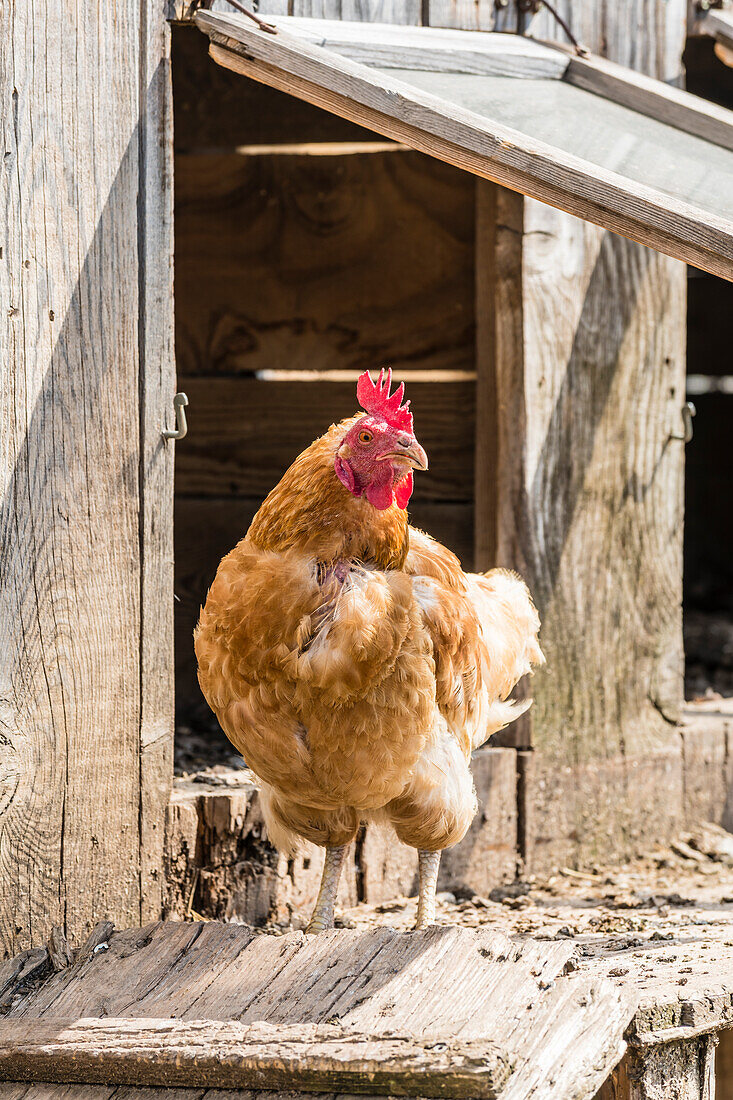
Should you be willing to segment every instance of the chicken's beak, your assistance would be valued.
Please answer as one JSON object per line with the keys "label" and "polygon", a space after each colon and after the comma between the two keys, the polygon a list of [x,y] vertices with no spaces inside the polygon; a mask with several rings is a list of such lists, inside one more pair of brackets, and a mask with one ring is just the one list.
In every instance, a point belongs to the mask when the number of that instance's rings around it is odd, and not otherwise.
{"label": "chicken's beak", "polygon": [[420,470],[424,471],[428,469],[428,458],[426,453],[422,446],[415,440],[402,454],[410,463],[414,469]]}
{"label": "chicken's beak", "polygon": [[388,452],[380,456],[380,461],[388,459],[392,460],[398,463],[403,463],[411,469],[415,469],[424,471],[428,469],[428,460],[426,452],[423,448],[414,438],[412,442],[396,451]]}

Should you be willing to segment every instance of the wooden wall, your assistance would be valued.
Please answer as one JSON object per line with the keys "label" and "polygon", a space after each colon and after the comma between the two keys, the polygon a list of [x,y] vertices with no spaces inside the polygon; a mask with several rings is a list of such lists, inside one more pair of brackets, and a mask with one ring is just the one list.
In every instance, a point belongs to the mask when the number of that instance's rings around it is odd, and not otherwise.
{"label": "wooden wall", "polygon": [[[411,519],[452,546],[470,567],[473,554],[475,399],[474,328],[474,179],[422,155],[382,142],[355,140],[315,108],[290,119],[288,98],[249,88],[245,94],[256,97],[256,120],[252,126],[234,108],[230,132],[216,131],[216,146],[205,152],[206,128],[183,107],[178,139],[186,150],[176,154],[176,350],[179,385],[190,397],[190,436],[178,447],[176,473],[177,696],[182,716],[199,700],[190,635],[220,557],[241,538],[259,504],[300,451],[335,421],[356,411],[356,372],[388,365],[407,382],[419,437],[431,457],[431,470],[416,480]],[[195,55],[188,27],[180,29],[174,41],[174,98],[186,97],[191,67],[178,83],[178,40],[190,65]],[[206,58],[205,47],[195,83],[199,88],[222,71]],[[342,372],[334,381],[322,372]]]}
{"label": "wooden wall", "polygon": [[[486,199],[486,216],[496,232],[485,234],[485,264],[496,271],[487,288],[487,309],[495,310],[484,334],[495,352],[496,372],[489,387],[479,387],[479,416],[486,402],[499,405],[496,552],[499,561],[517,567],[528,579],[543,617],[543,643],[549,663],[531,684],[535,702],[527,721],[513,731],[516,745],[531,750],[520,762],[526,769],[524,821],[526,859],[532,867],[626,855],[650,838],[663,839],[679,827],[682,801],[681,741],[676,728],[683,696],[681,611],[684,447],[669,436],[680,433],[685,389],[686,270],[684,265],[528,199],[502,191],[498,213]],[[682,2],[565,3],[560,6],[579,36],[594,51],[673,83],[681,79],[686,7]],[[536,35],[557,34],[546,10],[531,25]]]}
{"label": "wooden wall", "polygon": [[164,813],[170,786],[172,703],[171,453],[159,436],[172,396],[168,30],[155,2],[82,5],[71,21],[64,6],[39,0],[32,5],[4,5],[0,11],[0,90],[4,168],[0,181],[3,228],[0,257],[0,286],[3,359],[0,388],[0,958],[43,940],[54,924],[65,925],[75,941],[101,917],[127,926],[161,912]]}

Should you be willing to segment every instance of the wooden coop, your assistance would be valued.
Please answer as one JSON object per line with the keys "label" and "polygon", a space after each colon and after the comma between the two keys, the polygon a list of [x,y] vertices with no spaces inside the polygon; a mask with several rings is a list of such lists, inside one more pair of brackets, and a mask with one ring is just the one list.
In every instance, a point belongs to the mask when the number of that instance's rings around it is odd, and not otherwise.
{"label": "wooden coop", "polygon": [[[658,1100],[733,1096],[733,926],[718,925],[701,945],[702,908],[636,941],[596,923],[586,935],[548,927],[440,928],[408,938],[391,929],[338,929],[315,942],[298,932],[257,936],[249,926],[287,924],[316,894],[320,852],[282,859],[264,838],[256,788],[217,732],[197,688],[190,632],[217,565],[296,454],[332,422],[353,412],[356,373],[388,364],[405,383],[432,468],[417,484],[410,518],[456,551],[467,568],[513,567],[525,576],[541,612],[547,666],[531,680],[532,710],[474,757],[480,811],[465,842],[444,855],[440,886],[460,901],[560,867],[586,877],[701,823],[733,824],[733,703],[724,697],[696,703],[684,694],[683,596],[700,633],[730,580],[729,315],[733,300],[733,13],[679,0],[557,0],[558,14],[585,49],[570,47],[564,29],[541,4],[479,0],[260,0],[256,10],[274,34],[217,0],[205,11],[187,0],[85,5],[73,18],[47,1],[0,11],[6,235],[0,250],[5,362],[0,378],[3,566],[0,624],[0,1100],[78,1098],[110,1100],[119,1085],[158,1100],[295,1093]],[[370,827],[361,832],[343,879],[342,903],[383,905],[414,890],[414,853]],[[688,387],[700,413],[685,480]],[[187,394],[188,433],[175,442],[174,396]]]}

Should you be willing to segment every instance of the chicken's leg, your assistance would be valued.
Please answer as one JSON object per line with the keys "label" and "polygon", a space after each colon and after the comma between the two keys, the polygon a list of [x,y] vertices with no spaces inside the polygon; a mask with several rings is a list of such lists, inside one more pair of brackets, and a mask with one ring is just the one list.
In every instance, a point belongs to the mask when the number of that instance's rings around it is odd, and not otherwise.
{"label": "chicken's leg", "polygon": [[327,847],[325,851],[325,860],[319,894],[309,923],[305,932],[318,933],[334,927],[334,908],[340,874],[347,846],[343,845],[339,847]]}
{"label": "chicken's leg", "polygon": [[435,899],[439,865],[441,852],[435,851],[418,850],[419,872],[419,892],[417,914],[415,930],[424,930],[431,924],[435,922]]}

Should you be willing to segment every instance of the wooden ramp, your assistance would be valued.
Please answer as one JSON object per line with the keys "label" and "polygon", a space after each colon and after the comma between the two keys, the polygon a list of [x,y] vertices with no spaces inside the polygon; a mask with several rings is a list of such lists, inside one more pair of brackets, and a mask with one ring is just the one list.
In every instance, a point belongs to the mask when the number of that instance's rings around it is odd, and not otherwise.
{"label": "wooden ramp", "polygon": [[[531,941],[518,945],[499,932],[445,926],[407,935],[388,928],[365,932],[338,930],[313,938],[297,932],[282,936],[256,935],[247,927],[215,923],[160,923],[118,933],[102,928],[72,964],[47,977],[49,963],[44,951],[29,952],[0,968],[0,1100],[82,1097],[86,1100],[106,1100],[119,1084],[167,1089],[296,1091],[517,1100],[593,1096],[625,1053],[624,1033],[635,1012],[635,999],[601,975],[566,975],[573,952],[572,942]],[[98,1089],[55,1090],[51,1083],[97,1085]],[[173,1092],[144,1094],[172,1100]],[[186,1092],[186,1100],[214,1095]]]}

